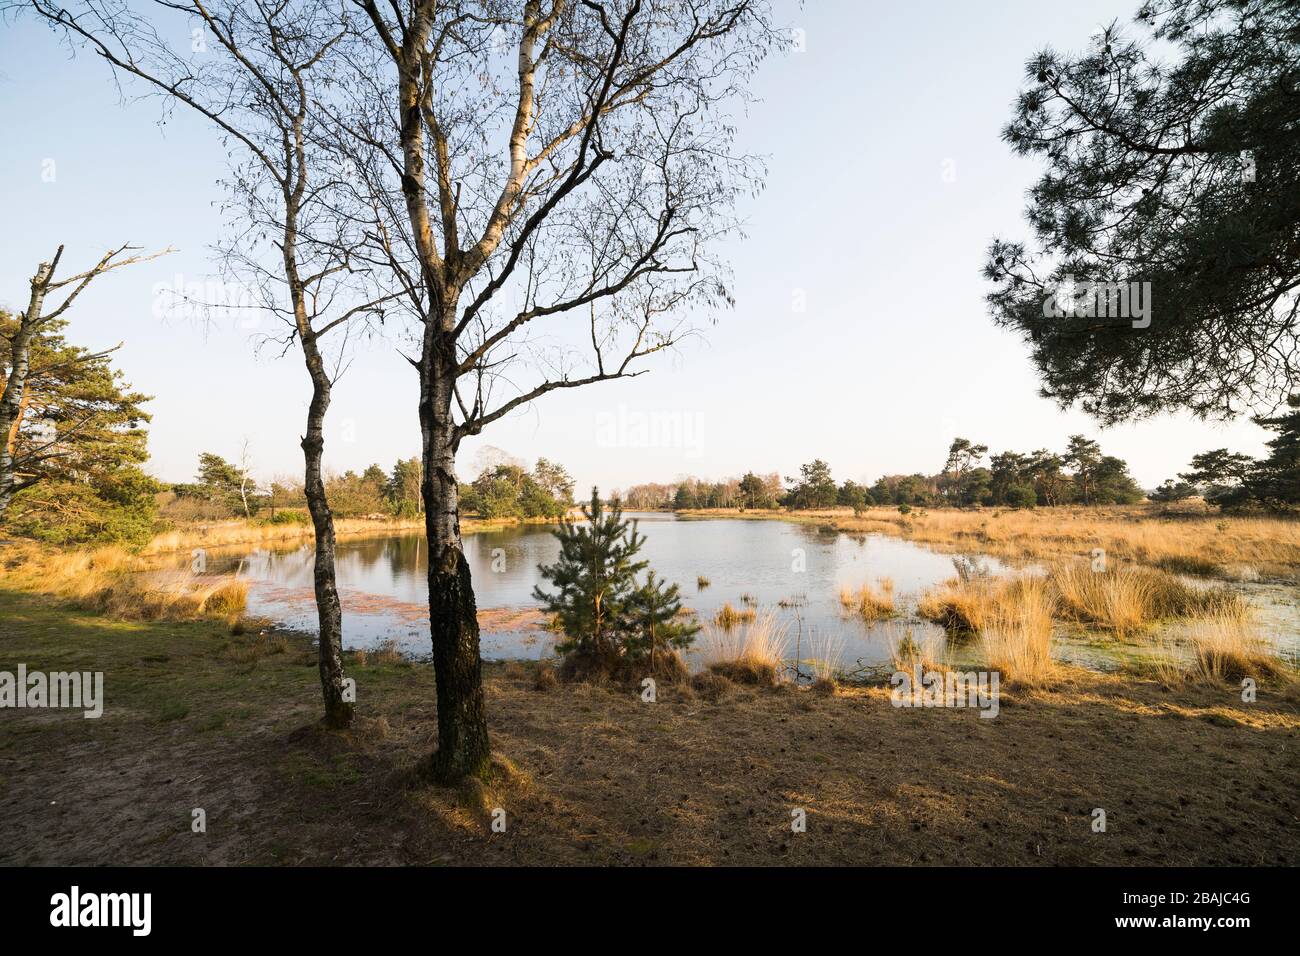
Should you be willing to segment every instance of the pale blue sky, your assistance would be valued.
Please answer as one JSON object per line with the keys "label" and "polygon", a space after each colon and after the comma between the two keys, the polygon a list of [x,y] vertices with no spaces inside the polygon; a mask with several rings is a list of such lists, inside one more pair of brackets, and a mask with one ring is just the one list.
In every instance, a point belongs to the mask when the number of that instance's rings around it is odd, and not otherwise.
{"label": "pale blue sky", "polygon": [[[980,269],[990,236],[1025,237],[1020,210],[1037,165],[1014,157],[999,139],[1027,57],[1044,44],[1078,50],[1102,23],[1131,17],[1137,0],[906,4],[811,0],[805,10],[778,2],[787,21],[805,30],[807,51],[770,58],[753,89],[761,99],[742,124],[741,145],[770,159],[768,188],[745,208],[749,238],[729,245],[738,305],[717,326],[639,379],[554,394],[490,428],[461,450],[462,477],[485,443],[531,461],[541,454],[566,464],[580,484],[612,487],[691,474],[717,478],[752,470],[793,474],[801,462],[823,456],[840,479],[939,469],[952,436],[960,434],[1000,449],[1063,448],[1067,434],[1084,431],[1127,461],[1147,487],[1175,474],[1196,452],[1221,445],[1258,455],[1265,435],[1246,420],[1223,427],[1173,417],[1101,431],[1088,419],[1041,400],[1024,345],[988,320]],[[160,129],[157,100],[122,107],[106,68],[84,52],[71,60],[49,30],[27,21],[0,26],[0,182],[5,228],[0,235],[0,304],[21,308],[33,266],[65,242],[65,262],[79,267],[125,239],[152,249],[174,244],[180,253],[105,277],[78,301],[69,333],[77,343],[98,348],[125,341],[115,360],[136,388],[152,394],[151,471],[167,480],[186,480],[203,449],[235,457],[245,436],[261,476],[300,471],[299,437],[309,388],[298,356],[255,358],[248,328],[154,317],[152,288],[179,275],[196,282],[211,273],[208,246],[219,235],[224,153],[211,129],[181,110]],[[377,342],[362,350],[336,390],[326,451],[326,465],[338,471],[412,455],[418,450],[414,375],[388,344]],[[658,439],[637,431],[644,415],[666,426]],[[41,178],[45,161],[54,161],[54,182]]]}

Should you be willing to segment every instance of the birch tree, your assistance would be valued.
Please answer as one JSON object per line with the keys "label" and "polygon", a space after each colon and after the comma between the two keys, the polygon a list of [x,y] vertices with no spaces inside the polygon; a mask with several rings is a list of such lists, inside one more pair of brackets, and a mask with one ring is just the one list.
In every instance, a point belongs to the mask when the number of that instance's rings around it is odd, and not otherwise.
{"label": "birch tree", "polygon": [[[108,64],[115,78],[139,81],[149,93],[163,97],[167,111],[182,105],[214,125],[231,151],[230,204],[234,232],[221,244],[223,269],[251,291],[255,303],[281,323],[283,334],[269,337],[299,351],[312,387],[302,444],[306,496],[315,534],[314,583],[320,634],[319,666],[327,725],[338,728],[351,724],[354,704],[345,698],[342,656],[342,614],[336,584],[334,523],[322,474],[326,414],[340,365],[331,365],[325,351],[325,337],[346,335],[357,322],[380,314],[386,296],[368,293],[365,265],[352,257],[367,213],[352,199],[337,155],[316,120],[317,98],[329,96],[331,52],[348,34],[349,25],[338,9],[308,1],[242,0],[208,3],[203,0],[155,0],[140,11],[119,4],[88,0],[71,10],[45,0],[33,0],[34,11],[70,37],[83,41]],[[179,36],[189,41],[180,53],[170,39]]]}
{"label": "birch tree", "polygon": [[760,183],[762,164],[736,150],[730,105],[740,103],[755,67],[781,38],[759,0],[354,0],[364,22],[358,42],[346,44],[354,101],[335,115],[340,136],[357,158],[358,186],[385,215],[372,234],[374,262],[383,266],[414,326],[409,359],[418,379],[432,651],[437,685],[438,742],[429,767],[438,780],[486,773],[490,756],[483,697],[475,596],[461,538],[455,457],[463,440],[548,393],[642,374],[649,356],[671,349],[730,298],[716,242],[737,232],[735,201]]}

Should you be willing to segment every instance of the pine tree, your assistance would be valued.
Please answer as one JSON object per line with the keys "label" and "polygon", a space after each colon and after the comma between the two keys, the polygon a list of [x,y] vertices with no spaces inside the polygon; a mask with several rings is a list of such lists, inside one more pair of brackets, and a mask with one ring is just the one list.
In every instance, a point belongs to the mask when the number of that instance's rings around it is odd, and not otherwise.
{"label": "pine tree", "polygon": [[[65,341],[65,320],[49,319],[28,342],[25,388],[3,440],[11,467],[12,506],[4,513],[6,531],[60,544],[92,540],[140,544],[153,533],[157,509],[155,495],[162,488],[140,468],[148,457],[146,424],[151,417],[142,407],[151,397],[132,390],[110,363],[112,349],[97,353]],[[12,337],[19,323],[15,317],[0,310],[0,338]],[[10,373],[4,354],[0,354],[0,381]]]}
{"label": "pine tree", "polygon": [[565,637],[556,647],[561,654],[577,653],[594,657],[611,658],[620,655],[628,624],[627,611],[637,586],[635,578],[646,566],[646,562],[634,560],[644,542],[644,536],[636,532],[636,521],[624,520],[619,502],[614,499],[607,513],[602,507],[597,489],[593,487],[591,502],[582,508],[586,524],[564,520],[554,533],[560,542],[560,555],[555,564],[539,568],[542,577],[558,588],[555,594],[548,593],[536,586],[532,594],[550,614],[554,614]]}
{"label": "pine tree", "polygon": [[645,582],[631,596],[628,606],[628,616],[633,632],[626,645],[631,652],[639,657],[648,653],[651,674],[655,673],[657,648],[678,650],[689,646],[701,627],[692,620],[684,620],[679,616],[682,608],[677,583],[669,585],[649,569]]}
{"label": "pine tree", "polygon": [[1300,393],[1289,396],[1287,403],[1289,411],[1271,417],[1258,416],[1253,419],[1255,423],[1278,433],[1276,437],[1266,442],[1272,453],[1254,467],[1246,483],[1252,497],[1273,507],[1300,504]]}
{"label": "pine tree", "polygon": [[[1026,220],[1034,235],[1031,241],[993,241],[984,274],[996,284],[988,299],[997,322],[1024,334],[1043,382],[1043,393],[1064,405],[1076,402],[1105,424],[1142,419],[1159,411],[1185,409],[1204,417],[1227,418],[1269,399],[1274,383],[1294,380],[1292,366],[1300,335],[1292,307],[1300,269],[1296,224],[1300,217],[1300,101],[1295,92],[1295,71],[1300,52],[1295,0],[1146,0],[1131,29],[1112,22],[1077,56],[1045,49],[1026,63],[1025,82],[1003,137],[1017,154],[1042,158],[1046,168],[1029,193]],[[1058,315],[1048,297],[1086,282],[1129,292],[1129,308]],[[1148,290],[1143,317],[1132,293]]]}

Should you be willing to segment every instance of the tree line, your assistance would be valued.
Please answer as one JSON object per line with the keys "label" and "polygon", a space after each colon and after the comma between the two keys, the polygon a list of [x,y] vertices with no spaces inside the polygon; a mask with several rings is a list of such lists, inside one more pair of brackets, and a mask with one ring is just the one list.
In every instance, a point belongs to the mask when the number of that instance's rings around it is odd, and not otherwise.
{"label": "tree line", "polygon": [[637,509],[788,508],[798,510],[847,506],[859,511],[870,506],[895,506],[905,510],[922,506],[1001,506],[1017,508],[1135,504],[1144,500],[1175,502],[1196,496],[1224,509],[1256,508],[1282,512],[1300,505],[1300,394],[1289,396],[1284,413],[1254,416],[1253,422],[1276,433],[1267,443],[1269,454],[1261,459],[1219,448],[1193,456],[1189,469],[1148,493],[1136,483],[1123,459],[1103,453],[1098,442],[1081,435],[1071,436],[1062,452],[1040,449],[1027,454],[1008,450],[990,456],[987,446],[958,436],[951,444],[944,465],[938,472],[883,475],[869,486],[849,480],[837,483],[827,462],[819,458],[801,466],[798,475],[781,480],[775,473],[762,477],[748,471],[742,478],[711,482],[691,477],[675,483],[632,485],[623,494],[623,503]]}
{"label": "tree line", "polygon": [[960,437],[953,441],[943,466],[936,474],[886,474],[869,486],[850,480],[836,482],[827,463],[820,458],[801,466],[797,475],[782,479],[777,472],[761,476],[751,471],[739,478],[713,482],[690,477],[668,484],[638,484],[614,494],[633,509],[787,508],[798,510],[847,506],[859,510],[872,506],[975,506],[1046,507],[1068,504],[1102,505],[1135,503],[1146,497],[1120,458],[1103,454],[1097,441],[1076,434],[1061,453],[1043,449],[1027,454],[1009,451],[989,456],[987,446]]}
{"label": "tree line", "polygon": [[[307,499],[303,483],[282,477],[261,484],[251,476],[248,461],[231,462],[215,453],[200,453],[195,481],[170,486],[174,499],[166,508],[168,516],[188,518],[219,518],[242,517],[273,523],[306,522]],[[489,464],[473,482],[461,484],[462,511],[487,519],[561,518],[573,505],[573,481],[564,467],[541,457],[531,471],[514,462]],[[423,513],[420,458],[400,459],[388,470],[376,463],[359,472],[352,470],[324,477],[324,488],[334,515],[341,517],[416,518]]]}
{"label": "tree line", "polygon": [[1198,494],[1208,502],[1226,509],[1257,507],[1273,510],[1287,510],[1300,505],[1300,393],[1288,397],[1286,410],[1276,415],[1258,415],[1251,418],[1256,424],[1276,433],[1266,444],[1270,451],[1266,457],[1258,460],[1244,454],[1230,452],[1224,448],[1203,452],[1193,457],[1188,471],[1179,474],[1178,479],[1168,479],[1151,494],[1153,500],[1171,502],[1185,499]]}

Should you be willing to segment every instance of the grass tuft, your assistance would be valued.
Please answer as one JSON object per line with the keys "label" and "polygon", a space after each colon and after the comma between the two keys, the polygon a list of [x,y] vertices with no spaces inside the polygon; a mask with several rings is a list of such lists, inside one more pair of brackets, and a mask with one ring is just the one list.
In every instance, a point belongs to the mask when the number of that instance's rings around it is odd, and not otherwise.
{"label": "grass tuft", "polygon": [[740,624],[754,621],[757,613],[755,609],[750,607],[735,608],[730,602],[726,602],[715,614],[714,623],[722,629],[729,630]]}
{"label": "grass tuft", "polygon": [[1051,676],[1055,669],[1051,653],[1054,602],[1048,583],[1037,577],[1025,577],[1016,580],[1000,591],[980,634],[982,648],[991,668],[1002,673],[1004,680],[1036,685]]}
{"label": "grass tuft", "polygon": [[893,579],[886,577],[878,580],[878,588],[873,588],[870,583],[863,584],[856,591],[850,588],[841,588],[840,597],[841,605],[847,610],[858,615],[869,622],[892,616],[895,610]]}
{"label": "grass tuft", "polygon": [[774,686],[778,681],[788,642],[786,626],[778,623],[772,611],[755,616],[751,611],[751,618],[744,626],[722,627],[705,626],[700,643],[704,661],[709,670],[736,683]]}

